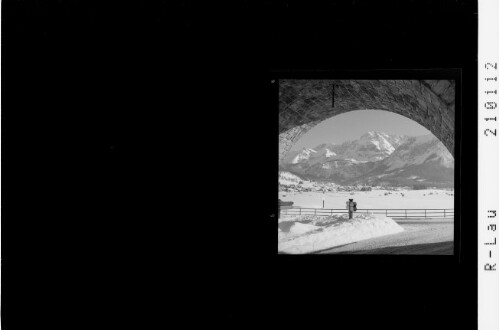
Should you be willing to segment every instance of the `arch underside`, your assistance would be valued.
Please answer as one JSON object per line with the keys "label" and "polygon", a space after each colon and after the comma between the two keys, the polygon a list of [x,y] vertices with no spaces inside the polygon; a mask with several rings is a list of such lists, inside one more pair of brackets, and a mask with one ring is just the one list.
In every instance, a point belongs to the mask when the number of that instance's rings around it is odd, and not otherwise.
{"label": "arch underside", "polygon": [[[305,133],[313,127],[324,120],[343,113],[356,110],[384,110],[399,114],[415,121],[429,130],[446,146],[450,153],[454,156],[455,102],[455,81],[451,80],[279,80],[279,161],[283,159],[297,140]],[[334,108],[333,105],[333,89],[334,91]]]}

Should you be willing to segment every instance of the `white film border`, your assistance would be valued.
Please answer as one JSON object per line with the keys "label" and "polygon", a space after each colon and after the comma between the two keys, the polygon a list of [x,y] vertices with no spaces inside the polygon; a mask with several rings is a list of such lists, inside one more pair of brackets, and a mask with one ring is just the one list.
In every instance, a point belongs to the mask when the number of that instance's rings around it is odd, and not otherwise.
{"label": "white film border", "polygon": [[497,244],[499,231],[495,229],[499,223],[497,214],[499,210],[499,137],[497,133],[499,129],[498,112],[499,97],[498,93],[499,85],[499,0],[478,0],[478,7],[479,40],[478,49],[478,149],[478,330],[499,330],[499,249]]}

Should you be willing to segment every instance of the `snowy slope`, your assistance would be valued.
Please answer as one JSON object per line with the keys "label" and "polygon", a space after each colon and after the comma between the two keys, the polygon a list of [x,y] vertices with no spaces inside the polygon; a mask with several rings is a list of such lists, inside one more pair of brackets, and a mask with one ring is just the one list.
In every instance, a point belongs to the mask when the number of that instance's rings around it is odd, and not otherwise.
{"label": "snowy slope", "polygon": [[447,168],[453,168],[454,164],[454,160],[451,154],[446,148],[438,139],[431,135],[424,135],[426,136],[411,137],[392,154],[383,161],[383,164],[387,166],[387,171],[391,171],[400,168],[412,165],[419,165],[430,162],[435,163]]}
{"label": "snowy slope", "polygon": [[309,160],[310,159],[310,155],[318,152],[313,149],[309,148],[304,148],[295,156],[294,156],[292,161],[290,162],[294,164],[295,164],[305,160]]}
{"label": "snowy slope", "polygon": [[[386,217],[377,215],[357,214],[352,220],[348,219],[348,215],[335,215],[328,217],[317,217],[317,219],[313,219],[314,216],[304,216],[280,222],[280,228],[278,234],[278,251],[282,252],[295,254],[308,253],[360,241],[365,239],[398,233],[405,230],[393,220]],[[301,221],[307,222],[311,221],[315,224],[304,224],[299,222]],[[287,221],[291,225],[285,225]]]}
{"label": "snowy slope", "polygon": [[279,183],[282,185],[294,185],[299,184],[300,181],[303,181],[300,177],[289,172],[284,171],[280,171],[279,174]]}
{"label": "snowy slope", "polygon": [[424,135],[426,136],[413,137],[409,138],[406,142],[397,148],[390,156],[379,162],[377,167],[372,171],[355,179],[359,182],[368,182],[374,184],[378,184],[382,182],[392,185],[405,185],[424,184],[428,186],[441,186],[452,187],[454,179],[454,161],[453,157],[443,144],[436,138],[432,135]]}

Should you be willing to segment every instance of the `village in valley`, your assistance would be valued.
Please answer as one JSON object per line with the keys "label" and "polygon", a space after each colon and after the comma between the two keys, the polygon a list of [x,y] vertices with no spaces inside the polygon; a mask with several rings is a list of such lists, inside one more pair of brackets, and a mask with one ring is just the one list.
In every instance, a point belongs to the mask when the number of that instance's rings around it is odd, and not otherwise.
{"label": "village in valley", "polygon": [[291,173],[281,171],[279,174],[279,193],[284,193],[319,192],[351,192],[376,191],[383,192],[385,196],[394,192],[412,190],[429,190],[428,194],[433,195],[432,190],[441,190],[450,196],[453,196],[454,192],[454,188],[447,188],[429,187],[419,183],[411,186],[403,186],[397,187],[385,185],[380,185],[376,186],[357,184],[359,185],[341,185],[330,182],[305,180]]}

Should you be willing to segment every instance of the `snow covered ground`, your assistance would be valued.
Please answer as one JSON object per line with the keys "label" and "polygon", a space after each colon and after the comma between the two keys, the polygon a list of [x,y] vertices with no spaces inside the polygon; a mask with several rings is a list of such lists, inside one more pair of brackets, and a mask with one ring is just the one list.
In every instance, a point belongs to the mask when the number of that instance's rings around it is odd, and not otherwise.
{"label": "snow covered ground", "polygon": [[357,208],[362,209],[376,208],[380,209],[393,208],[404,208],[427,209],[431,208],[438,209],[450,209],[454,208],[454,190],[430,189],[425,190],[406,190],[392,191],[380,190],[366,191],[344,192],[327,192],[324,194],[321,192],[279,192],[279,199],[286,201],[293,201],[295,206],[301,207],[322,208],[322,200],[324,196],[325,203],[324,208],[343,209],[347,200],[353,198],[357,203]]}
{"label": "snow covered ground", "polygon": [[288,253],[307,253],[326,249],[381,236],[403,232],[403,228],[391,219],[383,216],[375,215],[359,214],[355,215],[353,219],[348,219],[348,215],[343,214],[324,217],[310,215],[295,217],[284,217],[279,220],[278,241],[278,251]]}

